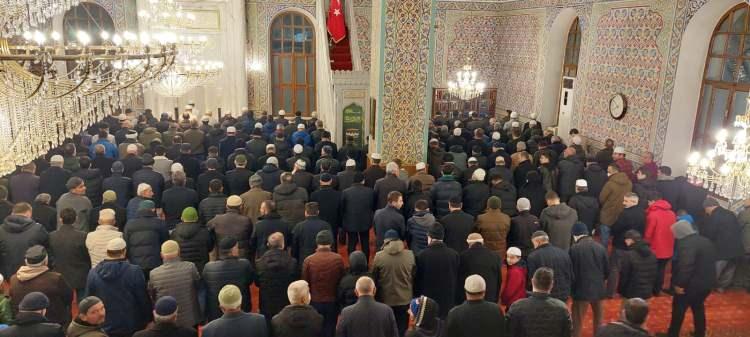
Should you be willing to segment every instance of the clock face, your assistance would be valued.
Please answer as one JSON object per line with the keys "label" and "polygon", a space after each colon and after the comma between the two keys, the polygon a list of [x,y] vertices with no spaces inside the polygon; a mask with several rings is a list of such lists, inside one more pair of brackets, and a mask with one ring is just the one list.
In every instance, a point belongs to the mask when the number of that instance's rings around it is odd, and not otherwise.
{"label": "clock face", "polygon": [[612,97],[609,103],[609,111],[612,118],[617,119],[621,119],[625,115],[626,104],[624,98],[622,94],[617,94]]}

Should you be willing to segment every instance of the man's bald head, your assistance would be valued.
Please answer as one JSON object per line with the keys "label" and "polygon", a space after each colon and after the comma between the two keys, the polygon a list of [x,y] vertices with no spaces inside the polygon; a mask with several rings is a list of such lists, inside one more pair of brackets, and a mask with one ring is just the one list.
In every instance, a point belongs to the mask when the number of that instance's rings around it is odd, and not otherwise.
{"label": "man's bald head", "polygon": [[373,296],[375,292],[375,284],[372,278],[366,276],[362,276],[357,280],[355,288],[358,297],[361,296]]}
{"label": "man's bald head", "polygon": [[271,249],[276,249],[283,250],[285,246],[284,235],[280,232],[276,232],[272,234],[271,234],[268,239],[268,248]]}
{"label": "man's bald head", "polygon": [[645,322],[648,315],[649,309],[648,302],[640,298],[631,298],[623,302],[622,315],[624,320],[636,325],[641,325]]}

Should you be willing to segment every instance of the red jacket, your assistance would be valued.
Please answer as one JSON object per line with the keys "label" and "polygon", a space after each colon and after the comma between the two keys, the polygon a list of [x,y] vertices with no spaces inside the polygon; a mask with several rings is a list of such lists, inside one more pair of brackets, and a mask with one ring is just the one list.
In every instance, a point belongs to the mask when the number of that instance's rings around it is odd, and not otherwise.
{"label": "red jacket", "polygon": [[617,160],[613,163],[617,165],[621,172],[625,173],[632,182],[636,182],[637,180],[634,172],[633,171],[633,166],[631,161],[627,159],[623,158]]}
{"label": "red jacket", "polygon": [[309,256],[304,260],[303,265],[302,276],[309,284],[312,302],[335,302],[338,288],[338,284],[345,272],[342,257],[337,253],[332,252],[330,249],[318,248],[315,253]]}
{"label": "red jacket", "polygon": [[646,211],[646,224],[644,238],[651,246],[655,256],[659,259],[666,259],[673,257],[674,247],[674,238],[670,226],[676,222],[676,216],[670,204],[666,200],[660,199],[651,204]]}
{"label": "red jacket", "polygon": [[522,261],[519,261],[516,265],[507,265],[507,279],[505,282],[505,286],[502,291],[501,296],[501,303],[505,305],[507,309],[515,302],[526,297],[526,276],[527,272],[526,267],[521,265]]}

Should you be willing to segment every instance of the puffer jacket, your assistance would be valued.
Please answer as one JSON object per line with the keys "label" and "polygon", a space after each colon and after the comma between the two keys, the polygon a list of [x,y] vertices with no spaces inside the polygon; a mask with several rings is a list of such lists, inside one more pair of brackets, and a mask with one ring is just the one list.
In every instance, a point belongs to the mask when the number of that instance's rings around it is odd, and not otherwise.
{"label": "puffer jacket", "polygon": [[221,193],[210,193],[208,197],[200,201],[198,211],[199,209],[200,218],[202,223],[207,223],[211,220],[217,215],[225,213],[226,207],[226,202],[227,196]]}
{"label": "puffer jacket", "polygon": [[578,216],[578,220],[586,225],[590,232],[595,228],[599,220],[599,203],[597,198],[586,192],[581,192],[574,195],[568,200],[567,205],[575,210]]}
{"label": "puffer jacket", "polygon": [[299,271],[297,261],[286,250],[272,249],[256,260],[257,274],[256,284],[259,288],[259,309],[260,313],[267,317],[272,317],[278,313],[289,304],[287,293],[287,289],[290,283],[298,279]]}
{"label": "puffer jacket", "polygon": [[509,327],[510,336],[522,336],[526,337],[549,336],[570,336],[572,323],[569,312],[565,303],[546,293],[533,292],[528,298],[519,300],[512,305],[508,311],[507,316]]}
{"label": "puffer jacket", "polygon": [[311,300],[315,302],[328,302],[335,303],[337,295],[338,285],[344,273],[344,266],[342,257],[337,253],[331,251],[330,248],[318,248],[316,252],[304,260],[302,271],[302,278],[309,283],[310,287]]}
{"label": "puffer jacket", "polygon": [[531,235],[536,231],[541,229],[541,225],[539,219],[528,211],[519,212],[519,215],[512,218],[511,223],[510,232],[508,237],[509,245],[517,247],[522,251],[523,256],[529,256],[529,254],[533,249],[533,245],[531,241]]}
{"label": "puffer jacket", "polygon": [[671,230],[671,225],[677,221],[676,216],[668,202],[662,199],[652,203],[646,211],[646,225],[643,237],[651,246],[655,256],[659,259],[667,259],[673,256],[675,239]]}
{"label": "puffer jacket", "polygon": [[490,191],[490,196],[497,196],[501,201],[501,211],[511,217],[517,215],[516,201],[517,199],[517,191],[514,185],[509,181],[502,181],[501,183],[497,184],[491,186]]}
{"label": "puffer jacket", "polygon": [[282,220],[280,215],[275,212],[271,213],[260,217],[260,221],[256,223],[250,238],[250,250],[255,253],[256,258],[262,256],[268,248],[267,245],[267,240],[270,235],[276,232],[280,232],[284,235],[285,241],[285,247],[289,247],[292,241],[291,234],[292,229],[289,224]]}
{"label": "puffer jacket", "polygon": [[260,171],[256,172],[262,179],[262,189],[268,192],[273,192],[275,187],[280,184],[280,176],[282,172],[279,168],[274,165],[269,164],[265,164]]}
{"label": "puffer jacket", "polygon": [[412,251],[416,255],[427,247],[427,235],[429,231],[435,223],[436,219],[429,211],[416,211],[412,217],[408,219],[406,226],[407,236],[407,242]]}
{"label": "puffer jacket", "polygon": [[651,337],[650,333],[646,330],[639,326],[636,326],[628,322],[622,321],[617,321],[615,322],[611,322],[603,326],[599,327],[596,332],[595,337]]}
{"label": "puffer jacket", "polygon": [[315,337],[319,336],[322,329],[323,317],[311,305],[288,305],[272,319],[272,335],[276,337]]}
{"label": "puffer jacket", "polygon": [[276,204],[277,211],[283,220],[291,224],[296,224],[304,220],[304,205],[308,200],[308,196],[306,190],[297,186],[293,183],[284,183],[274,188],[273,193],[273,199]]}
{"label": "puffer jacket", "polygon": [[127,223],[123,234],[123,238],[127,244],[127,253],[129,261],[135,264],[146,270],[150,270],[155,268],[162,264],[161,253],[161,245],[170,237],[163,221],[158,218],[154,212],[148,209],[144,209],[137,212],[137,217],[131,220]]}
{"label": "puffer jacket", "polygon": [[483,236],[485,246],[502,257],[505,257],[505,252],[507,248],[507,240],[511,225],[511,218],[498,209],[487,209],[486,212],[478,216],[476,222],[476,231]]}
{"label": "puffer jacket", "polygon": [[0,271],[8,278],[16,272],[20,266],[24,265],[25,255],[27,249],[34,245],[41,245],[48,247],[48,234],[42,225],[29,218],[19,215],[10,215],[5,218],[4,222],[0,228]]}
{"label": "puffer jacket", "polygon": [[[657,259],[651,250],[647,242],[643,241],[638,241],[631,246],[620,262],[620,270],[618,286],[618,293],[625,298],[633,298],[637,297],[647,299],[651,297],[653,293],[653,287],[656,281],[658,272]],[[612,278],[618,275],[611,275]]]}
{"label": "puffer jacket", "polygon": [[10,326],[0,330],[0,336],[5,337],[24,337],[28,336],[41,337],[61,337],[65,336],[63,329],[59,324],[49,322],[46,317],[36,312],[24,312],[19,314]]}
{"label": "puffer jacket", "polygon": [[371,275],[368,271],[368,262],[363,252],[356,250],[349,255],[349,270],[340,280],[337,291],[337,301],[339,308],[343,308],[357,302],[357,297],[355,293],[355,288],[356,282],[360,277],[365,276],[371,277]]}
{"label": "puffer jacket", "polygon": [[572,226],[578,221],[578,217],[576,211],[570,207],[561,203],[561,204],[550,206],[544,209],[540,217],[540,222],[544,231],[548,233],[550,239],[550,243],[562,249],[567,250],[570,248],[572,239]]}
{"label": "puffer jacket", "polygon": [[407,305],[411,300],[413,292],[413,282],[416,270],[415,258],[413,252],[404,248],[404,243],[400,240],[390,240],[385,243],[382,251],[377,252],[374,258],[372,274],[378,289],[381,289],[376,294],[377,300],[390,306],[396,306]]}
{"label": "puffer jacket", "polygon": [[625,173],[619,172],[609,177],[599,196],[599,200],[601,205],[600,222],[605,225],[612,225],[624,208],[623,203],[624,195],[632,191],[632,182]]}
{"label": "puffer jacket", "polygon": [[599,196],[602,190],[608,179],[607,174],[606,168],[604,168],[597,163],[590,163],[584,171],[584,178],[587,182],[589,192],[594,196]]}
{"label": "puffer jacket", "polygon": [[181,222],[176,226],[174,231],[170,234],[170,238],[178,243],[180,248],[180,256],[182,260],[194,263],[199,273],[203,270],[205,264],[209,262],[209,252],[213,249],[214,243],[214,238],[205,226],[197,222]]}
{"label": "puffer jacket", "polygon": [[609,263],[606,248],[589,236],[584,236],[577,241],[570,249],[570,256],[575,276],[572,288],[572,296],[574,300],[591,301],[597,301],[605,298],[605,282],[608,278],[609,270]]}
{"label": "puffer jacket", "polygon": [[541,267],[546,267],[551,268],[554,272],[554,286],[551,292],[551,296],[565,302],[570,295],[575,276],[570,256],[566,251],[550,244],[543,244],[536,248],[528,255],[527,262],[528,269],[527,278],[527,287],[531,288],[531,279],[536,271]]}
{"label": "puffer jacket", "polygon": [[436,183],[432,187],[430,191],[431,198],[433,205],[432,209],[436,217],[441,217],[449,213],[450,213],[448,206],[449,200],[454,197],[462,197],[463,191],[460,183],[456,181],[452,175],[444,175],[438,179]]}
{"label": "puffer jacket", "polygon": [[200,279],[200,275],[193,262],[181,261],[178,257],[177,259],[167,260],[160,266],[151,271],[148,285],[154,298],[159,298],[165,296],[171,296],[176,299],[179,309],[179,314],[177,318],[177,325],[188,328],[195,326],[202,321],[202,315],[198,301],[198,286]]}
{"label": "puffer jacket", "polygon": [[249,290],[250,285],[255,281],[255,271],[251,263],[246,259],[229,256],[220,258],[222,260],[213,261],[206,264],[202,273],[202,278],[206,288],[205,317],[207,321],[212,321],[222,316],[218,301],[218,296],[221,289],[226,285],[231,284],[237,286],[240,290],[242,294],[242,311],[248,312],[251,311],[251,294]]}
{"label": "puffer jacket", "polygon": [[584,165],[577,157],[568,157],[570,158],[565,158],[559,161],[557,165],[559,173],[558,184],[558,192],[562,201],[567,202],[569,198],[575,194],[575,181],[583,177]]}
{"label": "puffer jacket", "polygon": [[214,235],[216,242],[220,242],[223,238],[231,236],[237,240],[239,248],[239,256],[242,258],[249,258],[249,241],[253,228],[252,223],[249,218],[239,213],[239,210],[235,209],[229,209],[223,214],[217,215],[207,223],[207,227]]}
{"label": "puffer jacket", "polygon": [[105,303],[118,303],[108,307],[105,321],[102,326],[105,332],[110,335],[115,334],[129,335],[144,328],[152,318],[152,306],[146,288],[146,284],[143,272],[138,266],[130,263],[124,260],[106,260],[102,262],[89,272],[86,291],[87,296],[97,296]]}
{"label": "puffer jacket", "polygon": [[481,214],[484,209],[490,194],[490,189],[488,185],[480,181],[470,181],[463,189],[463,208],[465,212],[475,217],[480,214]]}

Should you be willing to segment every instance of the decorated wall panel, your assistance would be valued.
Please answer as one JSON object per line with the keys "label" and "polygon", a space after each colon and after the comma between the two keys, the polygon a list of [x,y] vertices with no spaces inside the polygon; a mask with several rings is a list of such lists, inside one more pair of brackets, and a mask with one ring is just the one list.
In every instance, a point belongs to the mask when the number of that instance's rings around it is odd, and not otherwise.
{"label": "decorated wall panel", "polygon": [[370,65],[371,61],[371,21],[372,9],[369,7],[354,7],[355,14],[354,12],[357,28],[357,32],[356,41],[359,48],[361,66],[363,71],[369,71],[371,67]]}

